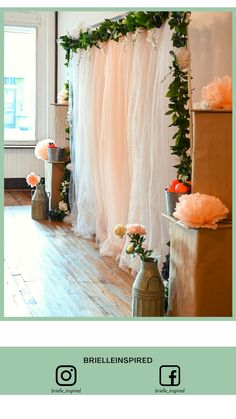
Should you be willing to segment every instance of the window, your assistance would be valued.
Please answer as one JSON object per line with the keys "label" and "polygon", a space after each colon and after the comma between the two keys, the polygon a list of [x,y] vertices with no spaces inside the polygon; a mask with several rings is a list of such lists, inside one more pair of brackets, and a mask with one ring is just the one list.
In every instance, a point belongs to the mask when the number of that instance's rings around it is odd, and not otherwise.
{"label": "window", "polygon": [[39,141],[46,138],[53,138],[54,133],[53,122],[53,110],[50,104],[54,102],[55,90],[55,16],[54,12],[35,12],[8,12],[4,13],[4,138],[6,147],[34,146]]}
{"label": "window", "polygon": [[36,28],[32,27],[10,26],[5,26],[4,29],[4,135],[5,141],[35,141],[36,135],[35,136],[36,94]]}

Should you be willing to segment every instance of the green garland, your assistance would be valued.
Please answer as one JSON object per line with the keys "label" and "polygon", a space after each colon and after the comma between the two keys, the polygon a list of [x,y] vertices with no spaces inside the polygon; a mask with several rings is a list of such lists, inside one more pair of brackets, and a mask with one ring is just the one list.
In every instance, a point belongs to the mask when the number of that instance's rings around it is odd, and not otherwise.
{"label": "green garland", "polygon": [[81,31],[79,36],[76,39],[69,35],[64,35],[59,38],[59,44],[63,47],[66,52],[65,58],[66,60],[65,65],[68,66],[71,55],[71,52],[77,52],[78,49],[87,49],[96,46],[97,48],[101,48],[101,43],[111,40],[118,42],[121,37],[125,36],[130,32],[134,33],[139,28],[144,28],[148,30],[155,28],[160,28],[167,19],[170,12],[142,12],[129,12],[126,17],[117,21],[112,21],[107,19],[99,25],[99,27],[93,30]]}
{"label": "green garland", "polygon": [[[191,158],[189,154],[190,142],[189,133],[190,135],[190,117],[189,110],[187,106],[189,100],[188,77],[188,69],[181,70],[178,65],[175,53],[172,49],[170,53],[173,57],[171,70],[173,75],[173,80],[170,85],[166,95],[169,99],[169,110],[165,115],[172,115],[172,124],[169,126],[175,126],[177,130],[172,138],[175,142],[173,146],[171,146],[172,154],[179,156],[180,163],[174,166],[177,170],[177,178],[184,180],[191,180]],[[187,47],[188,38],[187,34],[187,30],[189,22],[189,13],[177,12],[173,12],[169,21],[168,21],[170,29],[174,30],[172,37],[172,42],[174,47],[179,48]]]}
{"label": "green garland", "polygon": [[[125,36],[129,33],[133,33],[138,29],[143,28],[149,30],[155,28],[160,28],[167,20],[171,30],[173,30],[172,39],[173,47],[178,48],[186,47],[188,40],[187,30],[189,22],[189,12],[149,12],[140,11],[136,12],[129,12],[126,17],[117,21],[113,21],[107,19],[97,28],[93,30],[81,31],[77,39],[69,35],[64,35],[59,38],[59,44],[65,49],[65,65],[68,66],[72,53],[83,49],[85,50],[94,46],[100,49],[102,43],[111,40],[118,42],[121,37]],[[169,99],[169,110],[166,114],[172,116],[172,122],[171,126],[175,126],[177,130],[174,134],[172,139],[175,143],[171,147],[172,154],[177,155],[180,163],[176,165],[178,179],[185,181],[191,179],[191,158],[189,154],[190,142],[189,136],[190,130],[190,115],[187,106],[189,98],[188,87],[188,70],[179,68],[177,61],[175,52],[171,49],[170,53],[173,57],[172,65],[170,71],[173,77],[173,81],[170,84],[166,95]]]}

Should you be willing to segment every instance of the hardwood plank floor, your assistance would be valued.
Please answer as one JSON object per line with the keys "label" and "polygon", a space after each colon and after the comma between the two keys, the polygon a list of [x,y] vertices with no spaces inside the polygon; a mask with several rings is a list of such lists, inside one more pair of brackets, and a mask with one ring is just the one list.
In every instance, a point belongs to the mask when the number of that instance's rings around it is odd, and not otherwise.
{"label": "hardwood plank floor", "polygon": [[6,190],[4,194],[4,205],[7,206],[29,205],[31,204],[31,190]]}
{"label": "hardwood plank floor", "polygon": [[4,288],[5,300],[5,307],[4,316],[9,317],[131,317],[131,291],[133,280],[130,274],[120,269],[112,258],[106,257],[101,258],[95,242],[80,238],[71,231],[71,226],[65,223],[56,223],[48,221],[39,222],[31,219],[31,205],[20,205],[23,203],[30,203],[30,191],[22,192],[8,191],[5,195],[6,206],[5,211],[5,284]]}

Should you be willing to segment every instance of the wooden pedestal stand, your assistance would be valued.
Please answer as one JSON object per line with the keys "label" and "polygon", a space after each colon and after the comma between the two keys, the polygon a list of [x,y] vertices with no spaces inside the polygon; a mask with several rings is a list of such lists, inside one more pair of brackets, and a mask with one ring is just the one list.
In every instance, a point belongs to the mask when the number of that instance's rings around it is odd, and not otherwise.
{"label": "wooden pedestal stand", "polygon": [[173,217],[168,217],[171,225],[170,270],[169,295],[169,316],[192,317],[232,317],[232,226],[231,222],[232,210],[232,112],[222,111],[197,110],[193,112],[192,180],[192,193],[198,192],[216,196],[220,198],[230,211],[227,221],[219,223],[217,230],[207,229],[189,229],[182,225]]}

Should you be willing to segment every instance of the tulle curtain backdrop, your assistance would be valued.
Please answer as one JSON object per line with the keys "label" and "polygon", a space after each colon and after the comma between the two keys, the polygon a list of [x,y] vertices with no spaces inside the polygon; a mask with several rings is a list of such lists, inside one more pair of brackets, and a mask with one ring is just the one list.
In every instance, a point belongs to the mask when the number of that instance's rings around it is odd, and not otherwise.
{"label": "tulle curtain backdrop", "polygon": [[169,52],[172,48],[171,35],[168,22],[162,28],[149,31],[143,30],[118,42],[110,41],[100,49],[93,47],[86,51],[80,51],[71,58],[69,71],[70,83],[72,88],[70,101],[71,107],[72,129],[71,154],[72,164],[72,187],[74,191],[72,199],[72,215],[75,231],[80,235],[87,238],[95,238],[100,247],[100,254],[117,257],[122,268],[128,266],[135,270],[139,268],[139,258],[131,258],[125,251],[126,243],[114,235],[113,228],[118,223],[140,223],[146,226],[147,230],[146,246],[154,250],[154,254],[164,257],[167,252],[166,244],[168,240],[168,224],[161,215],[165,210],[165,199],[164,190],[175,175],[174,160],[170,152],[170,144],[173,133],[169,117],[164,114],[168,109],[168,100],[165,96],[170,82],[169,67],[172,61]]}

